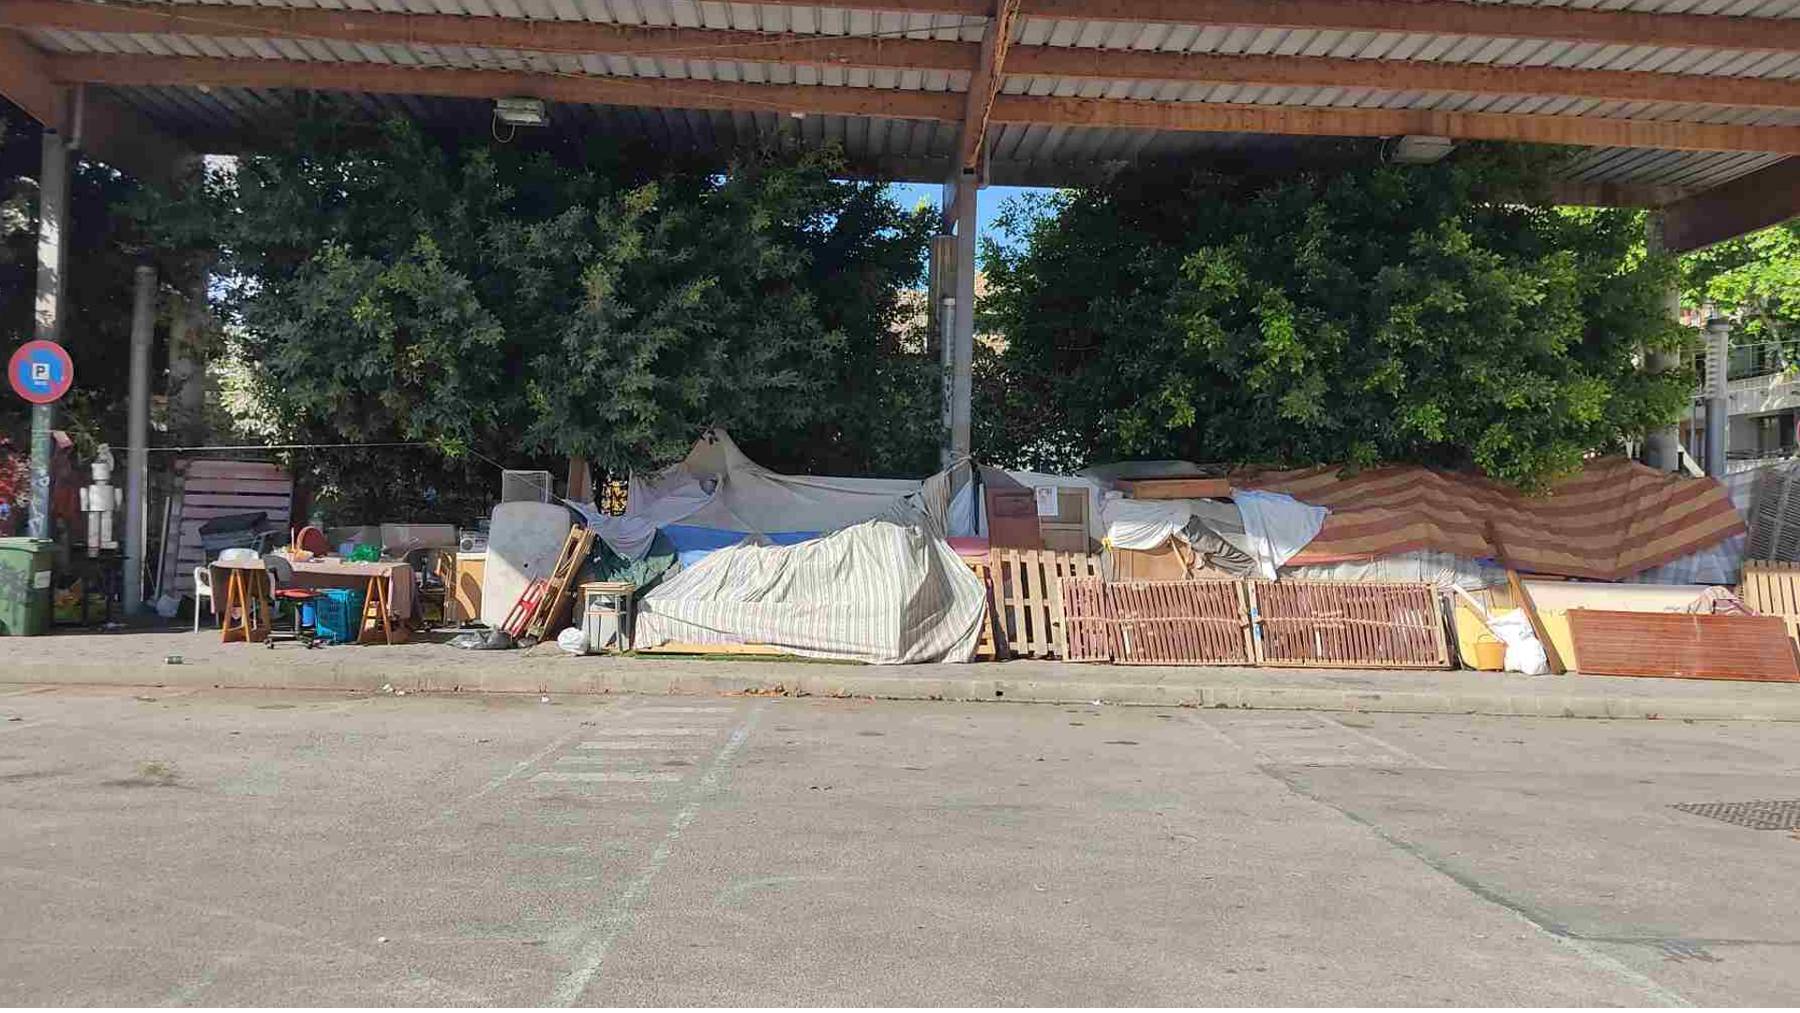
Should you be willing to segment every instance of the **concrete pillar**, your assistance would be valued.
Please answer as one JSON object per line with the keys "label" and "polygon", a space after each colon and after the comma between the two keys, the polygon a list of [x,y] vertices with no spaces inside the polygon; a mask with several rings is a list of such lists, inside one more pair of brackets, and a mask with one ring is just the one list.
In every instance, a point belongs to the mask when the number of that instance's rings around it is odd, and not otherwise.
{"label": "concrete pillar", "polygon": [[132,323],[130,337],[127,468],[125,487],[125,525],[123,569],[123,610],[127,616],[141,613],[144,598],[142,580],[146,540],[150,381],[149,375],[156,311],[156,272],[153,266],[141,265],[135,269]]}
{"label": "concrete pillar", "polygon": [[1727,465],[1729,406],[1728,387],[1730,320],[1714,316],[1706,323],[1706,364],[1705,407],[1706,411],[1705,470],[1709,476],[1722,479],[1726,475]]}
{"label": "concrete pillar", "polygon": [[[1676,426],[1672,424],[1646,433],[1644,463],[1653,468],[1664,471],[1672,471],[1680,468],[1679,435]],[[1665,241],[1665,214],[1660,211],[1652,211],[1646,217],[1646,243],[1648,252],[1654,255],[1662,254],[1667,248]],[[1646,350],[1644,368],[1646,372],[1656,373],[1680,369],[1680,355],[1676,353]],[[1680,294],[1678,286],[1671,286],[1664,298],[1665,309],[1672,320],[1680,321]]]}
{"label": "concrete pillar", "polygon": [[[39,176],[39,226],[35,310],[35,337],[41,340],[60,342],[65,310],[69,177],[69,144],[60,132],[47,128],[42,131],[41,169]],[[50,467],[54,405],[33,405],[31,416],[31,509],[27,532],[32,538],[50,538]]]}

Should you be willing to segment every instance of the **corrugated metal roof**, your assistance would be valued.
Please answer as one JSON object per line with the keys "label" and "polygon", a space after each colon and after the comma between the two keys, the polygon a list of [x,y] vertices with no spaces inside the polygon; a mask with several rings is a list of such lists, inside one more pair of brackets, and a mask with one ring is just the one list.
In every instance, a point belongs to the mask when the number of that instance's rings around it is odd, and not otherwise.
{"label": "corrugated metal roof", "polygon": [[[49,30],[32,33],[39,46],[56,51],[382,64],[654,79],[681,79],[954,93],[968,88],[969,72],[788,65],[729,55],[692,60],[593,54],[547,54],[489,47],[354,44],[334,40],[237,38],[229,33],[232,6],[277,6],[563,20],[804,34],[879,36],[979,42],[986,18],[698,0],[174,0],[216,11],[216,35],[113,35]],[[1015,39],[1023,46],[1080,47],[1204,54],[1237,54],[1632,71],[1800,80],[1800,56],[1682,47],[1609,46],[1470,36],[1125,23],[1025,16],[1015,26]],[[1010,94],[1310,107],[1463,111],[1800,127],[1800,111],[1483,93],[1081,79],[1009,75],[1002,86]],[[958,132],[955,124],[836,117],[573,105],[553,109],[555,126],[573,132],[598,129],[633,132],[676,150],[711,151],[782,135],[800,143],[839,142],[853,160],[926,179],[948,174]],[[1289,157],[1332,141],[1259,135],[1159,132],[1127,129],[1000,125],[989,136],[994,181],[1085,182],[1132,162],[1180,162],[1248,154]],[[1569,178],[1595,183],[1634,183],[1695,189],[1713,186],[1780,160],[1780,155],[1592,148],[1569,165]],[[172,129],[201,134],[252,128],[292,109],[292,93],[228,88],[121,88],[117,92]],[[1479,0],[1508,5],[1800,19],[1800,0]],[[347,100],[360,110],[405,111],[440,126],[485,130],[490,120],[485,102],[365,94]]]}

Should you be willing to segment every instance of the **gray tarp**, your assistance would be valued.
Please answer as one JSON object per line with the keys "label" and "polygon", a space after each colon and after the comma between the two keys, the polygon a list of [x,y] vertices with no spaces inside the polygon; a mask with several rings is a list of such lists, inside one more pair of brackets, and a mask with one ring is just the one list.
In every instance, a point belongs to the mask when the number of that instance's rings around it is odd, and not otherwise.
{"label": "gray tarp", "polygon": [[985,586],[922,516],[916,524],[874,519],[819,538],[789,546],[743,544],[716,551],[693,567],[665,581],[639,601],[633,645],[652,648],[665,644],[767,644],[797,655],[888,664],[968,661],[973,655],[986,608]]}

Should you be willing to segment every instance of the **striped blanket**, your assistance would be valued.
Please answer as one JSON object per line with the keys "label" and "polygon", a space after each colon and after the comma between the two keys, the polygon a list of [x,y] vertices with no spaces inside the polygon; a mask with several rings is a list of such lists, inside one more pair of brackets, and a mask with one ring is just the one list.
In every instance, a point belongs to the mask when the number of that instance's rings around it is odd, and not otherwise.
{"label": "striped blanket", "polygon": [[1482,477],[1411,466],[1386,467],[1350,474],[1331,467],[1237,474],[1232,480],[1233,487],[1285,493],[1332,510],[1318,536],[1290,561],[1290,565],[1331,563],[1420,550],[1436,550],[1473,558],[1497,558],[1522,571],[1603,580],[1617,580],[1691,554],[1747,530],[1720,482],[1661,473],[1620,457],[1592,460],[1582,473],[1557,484],[1547,496],[1529,496]]}

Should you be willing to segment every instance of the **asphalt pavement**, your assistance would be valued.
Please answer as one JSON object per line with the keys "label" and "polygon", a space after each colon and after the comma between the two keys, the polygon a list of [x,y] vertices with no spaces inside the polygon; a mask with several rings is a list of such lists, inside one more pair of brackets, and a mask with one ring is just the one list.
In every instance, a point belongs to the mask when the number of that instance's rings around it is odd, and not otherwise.
{"label": "asphalt pavement", "polygon": [[1760,1005],[1790,1003],[1800,987],[1800,840],[1791,829],[1755,830],[1674,805],[1800,799],[1800,725],[772,698],[755,696],[538,696],[10,686],[0,700],[0,996],[13,1005],[800,1004]]}

